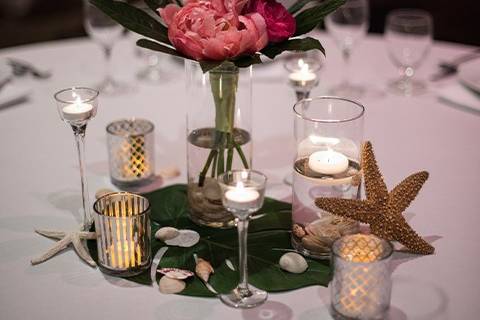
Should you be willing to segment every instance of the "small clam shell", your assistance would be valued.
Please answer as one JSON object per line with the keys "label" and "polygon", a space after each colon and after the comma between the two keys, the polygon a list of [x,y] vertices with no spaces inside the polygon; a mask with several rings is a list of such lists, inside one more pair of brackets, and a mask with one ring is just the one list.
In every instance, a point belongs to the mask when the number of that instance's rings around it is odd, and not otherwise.
{"label": "small clam shell", "polygon": [[182,230],[178,230],[179,234],[179,235],[174,238],[165,241],[166,244],[172,246],[187,247],[191,247],[198,243],[200,239],[200,235],[195,231],[186,229]]}
{"label": "small clam shell", "polygon": [[98,199],[105,195],[112,193],[116,192],[115,191],[111,189],[105,188],[100,188],[102,189],[98,189],[95,194],[95,198]]}
{"label": "small clam shell", "polygon": [[195,272],[199,278],[201,278],[203,281],[208,282],[210,274],[214,273],[214,269],[213,268],[209,262],[201,258],[198,258],[195,270]]}
{"label": "small clam shell", "polygon": [[314,236],[308,235],[301,239],[302,245],[304,248],[310,251],[317,253],[325,252],[329,252],[329,245],[323,242],[318,238]]}
{"label": "small clam shell", "polygon": [[289,252],[282,255],[282,256],[279,261],[279,264],[282,269],[289,272],[294,273],[302,273],[306,271],[308,267],[307,261],[306,261],[304,257],[297,253],[293,252]]}
{"label": "small clam shell", "polygon": [[175,228],[171,227],[161,227],[155,234],[155,238],[162,241],[173,239],[179,235],[179,231]]}
{"label": "small clam shell", "polygon": [[235,271],[235,268],[231,260],[227,259],[226,258],[225,262],[228,268],[232,270],[233,271]]}
{"label": "small clam shell", "polygon": [[184,290],[186,286],[185,282],[181,280],[173,279],[166,276],[165,276],[160,279],[159,284],[159,291],[165,294],[173,294],[178,293]]}
{"label": "small clam shell", "polygon": [[180,280],[185,279],[191,276],[193,276],[194,273],[188,270],[186,270],[175,268],[162,268],[156,271],[166,276],[167,277]]}
{"label": "small clam shell", "polygon": [[301,225],[297,224],[293,224],[292,228],[292,232],[297,238],[301,238],[306,235],[305,229]]}

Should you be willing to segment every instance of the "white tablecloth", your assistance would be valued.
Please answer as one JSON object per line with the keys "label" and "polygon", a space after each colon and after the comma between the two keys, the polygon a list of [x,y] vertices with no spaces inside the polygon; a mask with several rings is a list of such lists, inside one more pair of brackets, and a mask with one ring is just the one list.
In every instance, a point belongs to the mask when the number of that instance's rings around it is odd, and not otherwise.
{"label": "white tablecloth", "polygon": [[[7,319],[277,319],[328,319],[329,291],[324,287],[314,286],[290,292],[270,295],[268,302],[262,307],[246,311],[230,309],[215,299],[204,299],[161,294],[155,289],[106,276],[82,263],[70,249],[44,264],[32,267],[29,259],[52,246],[52,241],[32,233],[34,228],[74,228],[80,217],[80,185],[71,129],[60,121],[52,95],[58,90],[70,86],[89,85],[101,79],[101,53],[98,47],[85,38],[0,50],[0,57],[18,57],[52,70],[53,78],[43,81],[17,80],[34,89],[29,102],[0,111],[0,201],[0,319]],[[390,188],[414,171],[426,169],[432,174],[419,196],[406,211],[412,226],[433,243],[437,250],[435,255],[422,257],[396,254],[394,258],[393,289],[390,319],[478,319],[480,290],[479,227],[480,193],[476,182],[480,177],[480,150],[477,136],[480,132],[480,115],[441,104],[432,92],[412,99],[384,93],[385,82],[398,74],[388,58],[382,38],[370,35],[354,53],[352,64],[352,79],[376,90],[362,101],[366,107],[365,137],[373,142],[378,160]],[[139,63],[133,60],[133,45],[124,39],[114,51],[114,72],[116,77],[136,84],[136,92],[112,97],[102,96],[97,117],[91,122],[87,131],[87,166],[91,197],[97,188],[109,186],[105,130],[106,124],[118,118],[135,116],[151,119],[155,124],[157,168],[175,164],[182,168],[182,177],[167,183],[185,182],[185,113],[183,101],[183,67],[165,60],[165,82],[153,85],[133,81]],[[284,80],[266,76],[268,68],[272,74],[281,74],[282,64],[273,64],[258,72],[254,90],[254,166],[270,176],[269,195],[287,199],[291,192],[281,181],[289,170],[292,154],[286,146],[293,150],[292,123],[292,107],[294,96]],[[312,95],[320,93],[340,79],[342,72],[339,52],[325,34],[321,36],[327,48],[327,62],[321,74],[321,85]],[[471,50],[465,46],[436,42],[429,57],[417,74],[421,78],[433,73],[438,62]],[[452,78],[435,85],[440,87],[456,80]]]}

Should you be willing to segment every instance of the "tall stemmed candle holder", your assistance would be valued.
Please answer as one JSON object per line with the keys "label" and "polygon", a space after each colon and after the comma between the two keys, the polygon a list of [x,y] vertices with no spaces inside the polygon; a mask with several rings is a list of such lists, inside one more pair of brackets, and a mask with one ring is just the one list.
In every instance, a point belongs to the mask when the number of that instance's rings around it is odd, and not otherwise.
{"label": "tall stemmed candle holder", "polygon": [[265,302],[268,296],[267,292],[254,287],[248,283],[247,258],[247,239],[249,220],[250,215],[259,210],[263,206],[265,189],[267,179],[266,176],[259,172],[251,170],[237,170],[224,173],[217,178],[222,191],[222,202],[225,208],[236,217],[239,240],[239,262],[240,282],[237,287],[227,294],[220,295],[221,301],[229,306],[237,308],[252,308]]}
{"label": "tall stemmed candle holder", "polygon": [[285,69],[289,72],[289,84],[295,91],[297,101],[308,98],[312,89],[317,86],[319,82],[317,74],[321,67],[321,62],[320,57],[307,53],[297,53],[289,57],[284,65]]}
{"label": "tall stemmed candle holder", "polygon": [[335,241],[332,248],[332,259],[334,271],[334,276],[330,285],[332,312],[335,319],[384,320],[390,305],[391,289],[392,285],[391,276],[390,261],[393,248],[389,242],[372,235],[355,234],[343,237]]}
{"label": "tall stemmed candle holder", "polygon": [[61,119],[71,126],[74,134],[76,147],[78,155],[81,182],[83,213],[83,229],[88,230],[92,222],[87,182],[85,174],[85,134],[88,122],[96,115],[98,104],[98,98],[99,92],[93,89],[81,87],[74,87],[62,90],[56,93],[54,97],[56,101],[59,114]]}
{"label": "tall stemmed candle holder", "polygon": [[318,258],[330,258],[330,248],[334,240],[344,235],[358,232],[358,224],[352,220],[335,216],[316,207],[313,201],[318,197],[335,197],[349,199],[358,199],[360,195],[361,174],[360,161],[360,152],[363,134],[363,121],[364,107],[353,101],[337,97],[322,96],[317,98],[300,100],[294,107],[294,127],[296,143],[295,159],[293,165],[293,213],[292,245],[300,252]]}

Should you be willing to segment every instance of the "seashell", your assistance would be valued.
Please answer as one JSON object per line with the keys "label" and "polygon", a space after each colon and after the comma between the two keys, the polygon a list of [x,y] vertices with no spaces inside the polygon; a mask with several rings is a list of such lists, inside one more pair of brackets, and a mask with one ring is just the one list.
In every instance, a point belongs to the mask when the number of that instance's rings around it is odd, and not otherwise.
{"label": "seashell", "polygon": [[292,228],[292,232],[297,238],[301,238],[306,235],[305,229],[301,225],[297,224],[293,224]]}
{"label": "seashell", "polygon": [[179,235],[179,230],[173,227],[161,227],[155,234],[155,238],[162,241],[173,239]]}
{"label": "seashell", "polygon": [[225,258],[225,262],[227,266],[227,267],[233,271],[235,271],[235,268],[232,262],[230,261],[232,260],[226,259]]}
{"label": "seashell", "polygon": [[208,282],[210,274],[214,273],[214,269],[213,268],[209,262],[201,258],[198,258],[197,261],[196,265],[195,272],[199,278],[201,278],[203,281]]}
{"label": "seashell", "polygon": [[177,177],[180,175],[180,170],[175,166],[168,166],[170,167],[161,168],[158,173],[161,177],[165,179],[169,179]]}
{"label": "seashell", "polygon": [[304,257],[297,253],[293,252],[288,252],[281,256],[279,263],[280,267],[284,270],[293,273],[302,273],[306,271],[308,267],[307,261],[306,261]]}
{"label": "seashell", "polygon": [[184,229],[182,230],[178,230],[179,234],[179,235],[174,238],[164,241],[167,245],[183,247],[191,247],[198,243],[200,239],[200,236],[196,231],[192,230]]}
{"label": "seashell", "polygon": [[180,280],[185,279],[189,277],[194,275],[194,273],[188,270],[186,270],[175,268],[162,268],[156,271],[170,278]]}
{"label": "seashell", "polygon": [[221,189],[217,181],[214,179],[208,178],[210,179],[206,179],[204,186],[203,192],[205,197],[209,200],[214,201],[221,201]]}
{"label": "seashell", "polygon": [[95,198],[98,199],[104,196],[105,195],[112,193],[116,192],[115,191],[111,189],[105,188],[100,188],[102,189],[98,189],[95,194]]}
{"label": "seashell", "polygon": [[305,229],[308,234],[317,237],[321,237],[337,239],[341,236],[338,226],[332,224],[334,221],[334,219],[330,219],[329,222],[325,222],[320,220],[317,220],[309,224]]}
{"label": "seashell", "polygon": [[314,236],[311,235],[307,235],[301,239],[302,245],[304,248],[310,251],[320,253],[325,252],[329,252],[329,245],[325,243],[319,239]]}
{"label": "seashell", "polygon": [[161,293],[168,294],[173,294],[178,293],[184,290],[186,286],[185,282],[181,280],[175,279],[170,278],[166,276],[165,276],[160,279],[159,284],[159,289]]}

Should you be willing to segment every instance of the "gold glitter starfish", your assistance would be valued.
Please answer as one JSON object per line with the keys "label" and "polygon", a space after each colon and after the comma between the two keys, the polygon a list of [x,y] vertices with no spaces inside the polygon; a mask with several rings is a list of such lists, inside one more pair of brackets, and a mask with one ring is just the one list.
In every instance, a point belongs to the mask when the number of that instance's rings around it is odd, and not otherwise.
{"label": "gold glitter starfish", "polygon": [[390,192],[388,192],[386,185],[380,172],[375,158],[372,146],[370,142],[366,142],[362,148],[362,168],[365,182],[366,200],[361,200],[330,198],[316,198],[315,203],[319,208],[337,215],[347,217],[370,225],[371,232],[380,237],[392,241],[397,241],[404,245],[410,252],[420,254],[433,254],[436,249],[418,235],[408,224],[402,214],[403,212],[415,198],[423,185],[428,178],[428,172],[422,171],[411,175],[405,179]]}

